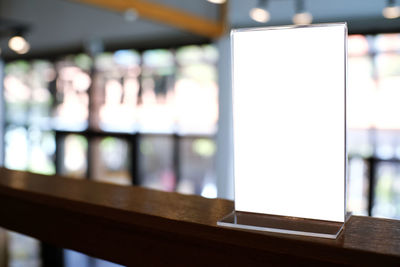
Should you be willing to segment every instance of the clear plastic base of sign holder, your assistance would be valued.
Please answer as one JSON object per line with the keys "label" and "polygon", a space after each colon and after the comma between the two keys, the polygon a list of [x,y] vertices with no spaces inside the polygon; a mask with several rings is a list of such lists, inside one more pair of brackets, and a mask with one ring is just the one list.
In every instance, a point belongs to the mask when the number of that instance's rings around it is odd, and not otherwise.
{"label": "clear plastic base of sign holder", "polygon": [[232,212],[216,223],[219,226],[247,230],[295,235],[315,237],[331,239],[337,239],[344,228],[345,224],[351,216],[351,213],[347,213],[345,222],[338,222],[318,220],[283,216],[263,214],[236,211]]}

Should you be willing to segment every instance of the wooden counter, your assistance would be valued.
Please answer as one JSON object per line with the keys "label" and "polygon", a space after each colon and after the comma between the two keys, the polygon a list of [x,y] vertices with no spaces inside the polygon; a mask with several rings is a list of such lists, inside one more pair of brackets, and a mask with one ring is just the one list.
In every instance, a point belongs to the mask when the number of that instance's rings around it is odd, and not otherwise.
{"label": "wooden counter", "polygon": [[0,226],[31,236],[60,247],[76,250],[92,256],[131,266],[238,266],[305,265],[309,266],[344,265],[373,266],[400,266],[400,221],[374,218],[353,216],[346,225],[344,231],[337,240],[283,235],[279,234],[263,234],[223,228],[216,226],[216,221],[233,210],[233,202],[221,199],[206,199],[201,197],[162,192],[136,187],[127,187],[81,180],[70,179],[58,176],[47,176],[8,170],[0,167]]}

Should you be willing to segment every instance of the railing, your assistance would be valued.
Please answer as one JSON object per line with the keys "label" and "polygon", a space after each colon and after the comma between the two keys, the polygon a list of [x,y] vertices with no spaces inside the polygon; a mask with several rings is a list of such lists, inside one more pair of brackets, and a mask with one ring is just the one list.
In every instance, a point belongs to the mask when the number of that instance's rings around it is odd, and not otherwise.
{"label": "railing", "polygon": [[340,237],[336,240],[274,234],[266,234],[222,228],[216,225],[217,220],[233,210],[233,202],[220,199],[206,199],[201,197],[156,191],[138,187],[127,187],[65,178],[58,176],[46,176],[0,168],[0,226],[31,236],[56,246],[76,250],[92,256],[131,266],[228,266],[315,265],[400,266],[400,221],[356,216],[351,217]]}

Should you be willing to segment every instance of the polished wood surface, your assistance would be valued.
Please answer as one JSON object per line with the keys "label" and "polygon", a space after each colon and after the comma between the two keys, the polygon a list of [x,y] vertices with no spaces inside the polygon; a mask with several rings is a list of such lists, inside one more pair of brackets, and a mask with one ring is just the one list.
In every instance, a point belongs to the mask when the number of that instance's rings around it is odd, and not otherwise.
{"label": "polished wood surface", "polygon": [[0,226],[32,236],[54,245],[79,251],[97,257],[130,266],[208,266],[212,265],[229,266],[245,266],[304,265],[308,266],[337,265],[372,266],[400,266],[400,221],[354,216],[350,218],[338,240],[250,232],[218,227],[215,222],[233,210],[233,202],[220,199],[207,199],[197,196],[192,196],[163,192],[136,187],[127,187],[65,178],[58,176],[46,176],[4,169],[0,170]]}
{"label": "polished wood surface", "polygon": [[123,12],[129,9],[133,9],[143,18],[158,22],[191,32],[192,33],[211,38],[216,38],[221,36],[224,32],[224,17],[221,17],[221,21],[215,21],[187,12],[183,10],[171,7],[164,4],[149,1],[137,0],[72,0],[79,2],[113,10]]}

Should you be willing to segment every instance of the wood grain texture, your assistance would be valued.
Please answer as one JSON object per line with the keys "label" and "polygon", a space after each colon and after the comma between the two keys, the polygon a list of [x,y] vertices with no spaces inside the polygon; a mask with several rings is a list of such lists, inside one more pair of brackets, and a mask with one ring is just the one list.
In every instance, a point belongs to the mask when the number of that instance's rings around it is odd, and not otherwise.
{"label": "wood grain texture", "polygon": [[93,256],[129,266],[208,266],[212,265],[229,266],[284,266],[303,265],[307,266],[336,265],[363,266],[400,266],[400,221],[353,216],[346,225],[344,231],[337,240],[292,236],[277,234],[263,234],[247,231],[233,230],[216,226],[217,220],[229,213],[233,208],[233,202],[220,199],[207,199],[197,196],[192,196],[163,192],[136,187],[127,187],[65,178],[58,176],[46,176],[4,169],[0,170],[0,226],[29,235],[54,245],[79,251]]}
{"label": "wood grain texture", "polygon": [[113,10],[123,12],[129,9],[134,9],[138,13],[140,17],[165,24],[203,36],[211,38],[216,38],[221,36],[224,32],[224,23],[221,17],[221,21],[215,21],[175,8],[173,8],[163,4],[147,1],[139,0],[115,0],[111,1],[107,0],[72,0],[79,2]]}

